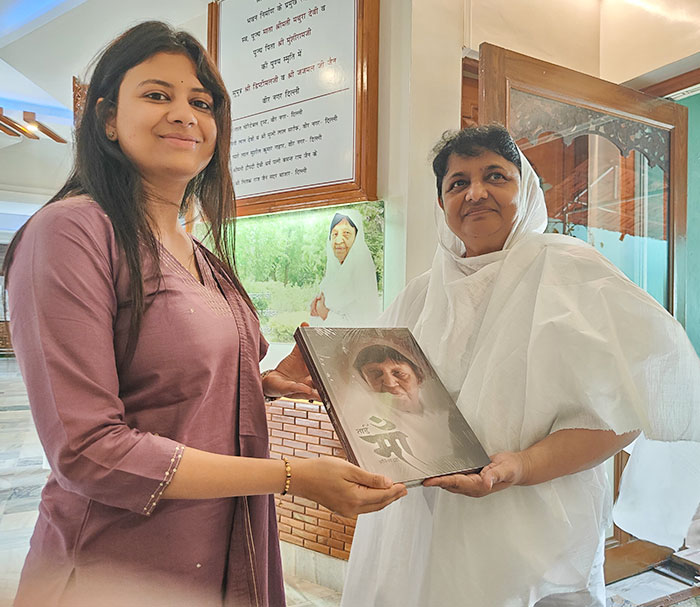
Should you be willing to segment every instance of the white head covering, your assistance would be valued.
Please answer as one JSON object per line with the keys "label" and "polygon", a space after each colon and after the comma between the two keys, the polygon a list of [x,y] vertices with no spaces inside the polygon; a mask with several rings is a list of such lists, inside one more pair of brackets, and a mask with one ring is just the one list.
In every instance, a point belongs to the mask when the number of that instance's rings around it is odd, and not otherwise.
{"label": "white head covering", "polygon": [[356,237],[342,264],[338,260],[333,251],[333,243],[329,233],[326,243],[327,262],[325,275],[319,287],[319,291],[324,293],[326,306],[330,311],[324,325],[349,327],[371,325],[380,313],[380,304],[377,285],[375,264],[365,241],[362,217],[356,209],[343,209],[340,214],[350,219],[357,229]]}

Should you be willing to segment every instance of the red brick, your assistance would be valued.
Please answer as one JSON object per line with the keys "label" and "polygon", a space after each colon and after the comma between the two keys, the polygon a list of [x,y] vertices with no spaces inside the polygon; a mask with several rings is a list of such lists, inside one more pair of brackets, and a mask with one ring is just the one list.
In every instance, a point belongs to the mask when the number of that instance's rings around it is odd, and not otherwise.
{"label": "red brick", "polygon": [[328,547],[308,540],[304,540],[303,546],[312,550],[328,555],[332,551]]}
{"label": "red brick", "polygon": [[325,520],[330,521],[331,519],[331,513],[327,511],[323,510],[317,508],[313,514],[313,515],[319,517],[317,518]]}
{"label": "red brick", "polygon": [[320,456],[316,453],[312,453],[303,449],[295,449],[294,452],[294,456],[306,459],[310,459],[319,457]]}
{"label": "red brick", "polygon": [[332,423],[329,421],[321,421],[321,429],[325,429],[331,431],[335,430],[334,429]]}
{"label": "red brick", "polygon": [[334,447],[341,449],[343,448],[342,444],[337,440],[333,439],[321,438],[320,440],[320,444],[323,445]]}
{"label": "red brick", "polygon": [[289,510],[295,513],[305,514],[305,508],[303,505],[291,502],[287,502],[289,503],[285,503],[285,507]]}
{"label": "red brick", "polygon": [[284,524],[289,524],[286,519],[292,520],[292,511],[287,509],[283,507],[278,507],[277,510],[278,522],[284,522]]}
{"label": "red brick", "polygon": [[306,435],[307,434],[295,434],[296,440],[299,440],[303,442],[314,444],[319,444],[320,441],[319,437]]}
{"label": "red brick", "polygon": [[294,439],[294,434],[290,432],[286,432],[282,430],[271,430],[269,435],[281,438]]}
{"label": "red brick", "polygon": [[307,430],[307,434],[314,436],[322,437],[326,439],[332,439],[333,434],[330,430],[314,429],[310,428]]}
{"label": "red brick", "polygon": [[287,439],[286,437],[283,441],[283,445],[290,447],[294,449],[304,449],[307,447],[306,443],[299,442],[295,440],[294,441],[292,436],[292,439]]}
{"label": "red brick", "polygon": [[306,428],[301,426],[299,426],[293,423],[285,423],[283,426],[284,431],[292,433],[305,432],[306,432]]}
{"label": "red brick", "polygon": [[299,418],[306,418],[307,416],[307,412],[305,411],[300,411],[295,409],[289,408],[285,408],[283,414],[290,417]]}
{"label": "red brick", "polygon": [[273,415],[271,420],[283,423],[288,423],[290,422],[290,418],[284,415]]}
{"label": "red brick", "polygon": [[313,412],[309,412],[308,414],[308,418],[311,419],[319,421],[322,423],[328,423],[329,419],[328,414],[324,412],[315,413]]}
{"label": "red brick", "polygon": [[278,530],[281,532],[287,533],[291,533],[292,528],[291,527],[291,526],[280,523],[278,523]]}
{"label": "red brick", "polygon": [[302,521],[308,524],[312,524],[317,525],[319,520],[315,517],[314,517],[295,511],[293,514],[293,519]]}
{"label": "red brick", "polygon": [[304,530],[304,526],[303,522],[295,520],[294,519],[282,516],[281,518],[280,516],[280,521],[292,527]]}
{"label": "red brick", "polygon": [[316,526],[306,525],[305,529],[315,532],[320,537],[318,538],[325,537],[330,537],[331,531],[331,530]]}
{"label": "red brick", "polygon": [[338,514],[334,514],[331,519],[336,522],[341,523],[345,525],[349,525],[354,527],[356,523],[356,517],[345,517]]}
{"label": "red brick", "polygon": [[330,555],[340,559],[347,560],[349,559],[349,551],[341,550],[333,548],[331,548],[330,551]]}
{"label": "red brick", "polygon": [[269,439],[269,443],[272,445],[281,445],[282,443],[282,438],[277,437],[273,436],[270,436]]}
{"label": "red brick", "polygon": [[333,451],[331,447],[320,445],[315,445],[311,444],[306,448],[311,452],[323,454],[328,455],[332,455]]}
{"label": "red brick", "polygon": [[327,528],[340,533],[343,533],[345,528],[342,524],[332,522],[327,520],[319,519],[319,527]]}
{"label": "red brick", "polygon": [[313,542],[317,542],[317,537],[315,533],[311,533],[303,530],[297,529],[293,529],[292,534],[297,537],[300,537],[306,540],[309,540]]}
{"label": "red brick", "polygon": [[268,421],[268,427],[269,429],[282,430],[283,428],[283,424],[279,423],[281,422]]}
{"label": "red brick", "polygon": [[295,537],[292,535],[284,532],[280,532],[279,535],[280,539],[284,541],[298,545],[303,547],[304,543],[303,539]]}
{"label": "red brick", "polygon": [[333,530],[331,533],[331,537],[340,541],[345,542],[351,543],[353,538],[353,536]]}
{"label": "red brick", "polygon": [[282,413],[282,408],[278,406],[268,406],[267,408],[267,412],[271,415],[281,415]]}
{"label": "red brick", "polygon": [[317,503],[301,496],[294,496],[293,501],[298,504],[309,507],[315,508],[317,507]]}
{"label": "red brick", "polygon": [[314,420],[304,419],[297,419],[296,421],[296,425],[303,426],[311,428],[319,428],[320,426],[320,422]]}
{"label": "red brick", "polygon": [[331,548],[335,548],[341,550],[345,550],[345,543],[339,540],[338,540],[331,538],[327,538],[326,540],[326,544],[330,546]]}
{"label": "red brick", "polygon": [[276,450],[280,453],[293,456],[294,452],[293,448],[288,447],[284,446],[276,446]]}
{"label": "red brick", "polygon": [[314,412],[318,412],[321,408],[322,405],[312,403],[302,402],[296,402],[295,404],[297,409],[302,410]]}

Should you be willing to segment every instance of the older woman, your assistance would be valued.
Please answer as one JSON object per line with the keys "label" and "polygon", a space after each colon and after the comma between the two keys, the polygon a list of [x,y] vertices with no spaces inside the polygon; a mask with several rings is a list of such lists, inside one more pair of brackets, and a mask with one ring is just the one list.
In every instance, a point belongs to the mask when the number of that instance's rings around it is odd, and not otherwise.
{"label": "older woman", "polygon": [[[700,364],[681,327],[667,312],[591,247],[570,237],[543,234],[547,218],[543,194],[536,175],[505,129],[495,126],[464,130],[443,140],[433,162],[439,198],[436,213],[440,244],[430,271],[411,282],[382,319],[387,325],[409,326],[493,460],[479,475],[454,475],[429,480],[382,513],[360,517],[351,555],[343,604],[392,606],[461,605],[511,607],[557,605],[604,606],[603,562],[604,532],[610,520],[608,487],[602,463],[634,438],[640,430],[657,439],[700,439],[700,426],[694,407],[700,396]],[[685,529],[699,497],[695,487],[684,496]]]}
{"label": "older woman", "polygon": [[380,304],[377,286],[376,268],[370,252],[365,242],[362,217],[356,210],[351,209],[334,215],[331,221],[326,249],[327,257],[326,273],[319,287],[319,293],[311,303],[311,316],[320,318],[324,326],[364,326],[374,323],[380,312]]}

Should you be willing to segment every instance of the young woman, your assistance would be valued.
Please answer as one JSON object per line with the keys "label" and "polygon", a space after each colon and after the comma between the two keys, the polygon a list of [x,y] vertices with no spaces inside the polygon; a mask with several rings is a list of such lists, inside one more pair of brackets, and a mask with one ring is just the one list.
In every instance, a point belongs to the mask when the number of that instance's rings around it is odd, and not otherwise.
{"label": "young woman", "polygon": [[[300,494],[346,514],[379,509],[404,494],[405,488],[335,458],[286,461],[268,459],[264,396],[312,394],[303,363],[296,351],[261,380],[258,363],[267,348],[251,303],[235,273],[229,237],[235,206],[229,170],[230,102],[216,67],[193,37],[156,21],[137,25],[111,43],[96,64],[76,138],[75,166],[63,189],[15,236],[6,260],[12,336],[37,428],[52,469],[42,496],[37,524],[20,583],[15,605],[283,605],[284,600],[274,506],[270,493]],[[215,255],[185,233],[178,220],[181,211],[197,203],[210,226]]]}

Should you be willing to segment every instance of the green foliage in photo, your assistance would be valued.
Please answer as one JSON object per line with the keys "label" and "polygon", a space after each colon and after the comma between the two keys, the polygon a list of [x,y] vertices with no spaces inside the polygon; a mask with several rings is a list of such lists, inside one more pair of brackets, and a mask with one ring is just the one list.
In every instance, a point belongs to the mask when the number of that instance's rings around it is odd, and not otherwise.
{"label": "green foliage in photo", "polygon": [[[379,292],[383,292],[384,250],[384,207],[381,201],[239,218],[236,223],[235,246],[237,272],[259,313],[262,329],[269,342],[293,342],[293,332],[300,323],[309,320],[310,302],[318,293],[318,286],[324,275],[326,264],[326,243],[329,236],[330,223],[334,214],[353,207],[362,215],[366,242],[375,263]],[[198,224],[194,232],[201,238],[206,237],[207,225]]]}

